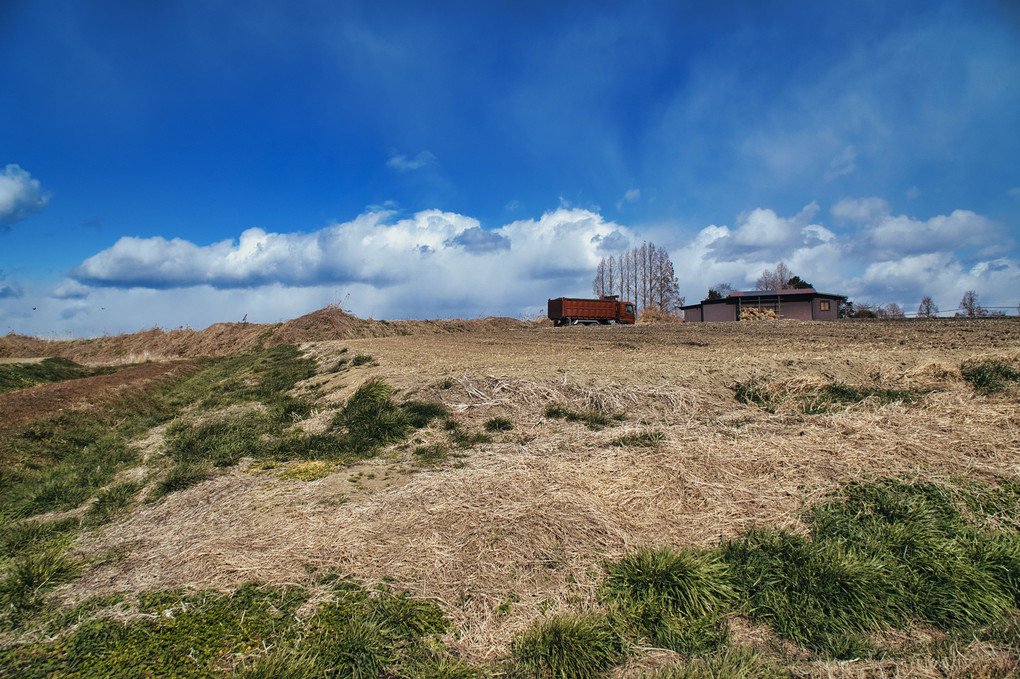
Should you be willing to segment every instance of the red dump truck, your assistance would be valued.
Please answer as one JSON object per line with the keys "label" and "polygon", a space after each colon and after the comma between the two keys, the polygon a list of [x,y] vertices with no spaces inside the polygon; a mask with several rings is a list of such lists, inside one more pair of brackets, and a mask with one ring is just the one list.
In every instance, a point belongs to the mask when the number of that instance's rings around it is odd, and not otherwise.
{"label": "red dump truck", "polygon": [[548,300],[548,318],[553,321],[555,326],[561,326],[580,323],[589,324],[610,324],[614,323],[629,324],[635,323],[634,305],[630,302],[624,302],[618,301],[618,296],[603,296],[597,299],[556,298]]}

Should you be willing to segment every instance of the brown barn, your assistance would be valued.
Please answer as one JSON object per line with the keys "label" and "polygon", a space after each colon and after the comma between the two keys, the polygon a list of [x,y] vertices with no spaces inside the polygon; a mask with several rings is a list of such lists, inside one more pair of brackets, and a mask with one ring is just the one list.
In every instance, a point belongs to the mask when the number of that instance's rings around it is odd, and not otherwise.
{"label": "brown barn", "polygon": [[811,288],[774,291],[734,291],[724,298],[718,299],[705,299],[700,304],[682,306],[685,322],[722,322],[739,320],[742,310],[748,308],[773,311],[779,318],[799,320],[834,320],[838,318],[839,303],[846,301],[846,296],[820,293]]}

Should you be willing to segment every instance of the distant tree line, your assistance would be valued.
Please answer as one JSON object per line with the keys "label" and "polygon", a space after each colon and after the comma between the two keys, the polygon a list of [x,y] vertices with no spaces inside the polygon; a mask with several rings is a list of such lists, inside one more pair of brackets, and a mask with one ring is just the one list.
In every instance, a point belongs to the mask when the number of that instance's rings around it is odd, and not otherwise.
{"label": "distant tree line", "polygon": [[673,264],[666,249],[658,247],[651,243],[644,243],[638,247],[614,257],[603,258],[598,264],[592,286],[593,293],[598,296],[619,295],[620,299],[635,303],[637,315],[647,309],[656,309],[668,313],[676,313],[684,303],[684,297],[679,295],[678,284]]}

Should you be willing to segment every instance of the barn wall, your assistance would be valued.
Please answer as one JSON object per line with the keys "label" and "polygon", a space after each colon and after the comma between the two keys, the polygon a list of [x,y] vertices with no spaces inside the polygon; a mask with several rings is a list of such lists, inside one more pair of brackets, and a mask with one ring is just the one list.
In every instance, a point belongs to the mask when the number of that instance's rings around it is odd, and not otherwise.
{"label": "barn wall", "polygon": [[[814,310],[814,318],[817,320],[834,320],[838,319],[838,300],[833,299],[827,300],[815,298],[812,303]],[[822,302],[829,302],[829,310],[821,310]]]}
{"label": "barn wall", "polygon": [[711,304],[702,306],[703,320],[706,322],[717,322],[736,321],[736,306],[732,304]]}
{"label": "barn wall", "polygon": [[813,320],[812,309],[813,305],[811,301],[798,301],[796,302],[782,302],[779,307],[780,311],[780,317],[785,319],[802,320]]}
{"label": "barn wall", "polygon": [[702,322],[702,307],[699,306],[694,308],[684,310],[684,318],[685,322]]}

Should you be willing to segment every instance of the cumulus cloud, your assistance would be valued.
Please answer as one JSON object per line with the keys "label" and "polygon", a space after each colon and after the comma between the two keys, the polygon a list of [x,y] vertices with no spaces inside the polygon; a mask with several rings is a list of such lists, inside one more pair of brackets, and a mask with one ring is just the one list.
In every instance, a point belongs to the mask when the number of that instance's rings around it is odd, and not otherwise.
{"label": "cumulus cloud", "polygon": [[419,153],[415,156],[411,158],[403,154],[393,154],[387,162],[387,166],[402,172],[418,170],[431,165],[435,163],[437,159],[434,154],[427,150]]}
{"label": "cumulus cloud", "polygon": [[305,288],[328,287],[361,288],[363,297],[380,300],[375,311],[396,316],[428,313],[419,300],[425,290],[432,300],[457,300],[460,314],[522,304],[528,299],[583,293],[598,260],[636,242],[629,229],[604,220],[601,215],[587,210],[561,208],[534,219],[518,220],[493,230],[483,230],[477,220],[458,214],[434,210],[422,211],[409,218],[394,220],[392,213],[375,212],[310,233],[278,234],[249,228],[236,239],[203,246],[181,239],[123,237],[111,247],[85,260],[72,274],[72,281],[62,285],[60,294],[69,298],[81,295],[81,288],[110,288],[179,289],[203,286],[222,291],[276,285]]}
{"label": "cumulus cloud", "polygon": [[985,306],[1016,305],[1015,290],[1020,289],[1020,261],[1004,250],[986,255],[965,245],[989,238],[999,228],[985,217],[961,210],[924,220],[893,216],[884,200],[843,200],[830,210],[833,219],[849,225],[834,232],[819,219],[819,206],[813,202],[791,217],[760,207],[740,216],[733,226],[711,225],[686,235],[671,229],[641,231],[604,219],[597,211],[562,207],[532,219],[519,219],[495,229],[482,229],[476,218],[432,209],[402,218],[390,211],[373,211],[310,233],[274,233],[252,228],[233,239],[203,246],[182,239],[126,238],[83,262],[67,279],[47,291],[0,275],[0,329],[42,333],[102,334],[152,327],[205,326],[224,319],[269,322],[292,318],[350,295],[347,307],[359,316],[382,318],[462,317],[485,315],[532,315],[543,311],[547,297],[588,295],[597,262],[652,239],[671,253],[681,291],[691,302],[702,298],[709,287],[723,281],[747,290],[764,269],[772,269],[779,261],[820,290],[884,304],[894,301],[910,312],[924,295],[931,295],[942,309],[952,309],[966,289],[977,289]]}
{"label": "cumulus cloud", "polygon": [[40,183],[37,179],[33,179],[29,173],[16,164],[8,164],[0,174],[0,230],[6,230],[12,224],[45,207],[49,200],[49,196],[42,190]]}

